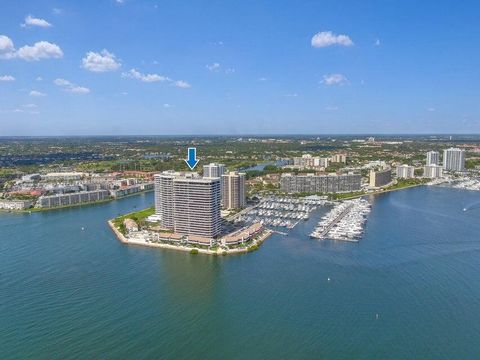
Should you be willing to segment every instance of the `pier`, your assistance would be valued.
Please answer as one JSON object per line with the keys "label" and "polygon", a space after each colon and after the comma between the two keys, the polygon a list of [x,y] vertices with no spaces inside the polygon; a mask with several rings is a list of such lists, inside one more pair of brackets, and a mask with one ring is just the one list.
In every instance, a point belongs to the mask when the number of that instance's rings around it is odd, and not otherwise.
{"label": "pier", "polygon": [[323,216],[315,229],[310,236],[313,238],[339,240],[353,242],[358,242],[363,232],[363,226],[370,211],[370,204],[364,199],[346,200],[333,208],[327,215]]}
{"label": "pier", "polygon": [[318,234],[320,238],[321,237],[325,237],[336,224],[341,220],[349,213],[353,206],[353,204],[351,204],[336,217]]}

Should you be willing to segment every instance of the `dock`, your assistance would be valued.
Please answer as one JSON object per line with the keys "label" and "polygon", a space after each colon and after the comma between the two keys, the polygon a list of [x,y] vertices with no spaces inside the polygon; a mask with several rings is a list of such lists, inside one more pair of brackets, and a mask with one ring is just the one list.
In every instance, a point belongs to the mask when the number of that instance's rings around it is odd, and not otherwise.
{"label": "dock", "polygon": [[321,233],[319,233],[319,237],[325,237],[336,224],[348,214],[353,206],[353,205],[354,204],[350,205],[344,210],[335,218],[327,225]]}
{"label": "dock", "polygon": [[363,227],[370,210],[370,205],[365,199],[355,199],[353,200],[347,200],[334,207],[328,214],[324,216],[310,236],[311,238],[328,239],[352,242],[358,242],[363,232]]}

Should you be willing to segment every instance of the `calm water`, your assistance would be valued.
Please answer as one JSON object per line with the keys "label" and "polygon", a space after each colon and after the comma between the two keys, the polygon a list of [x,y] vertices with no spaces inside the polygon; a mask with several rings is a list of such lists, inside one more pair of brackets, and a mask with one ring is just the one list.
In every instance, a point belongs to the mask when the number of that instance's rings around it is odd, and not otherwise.
{"label": "calm water", "polygon": [[467,191],[425,187],[406,190],[375,197],[364,239],[358,244],[315,241],[307,238],[320,213],[307,222],[303,222],[286,237],[276,235],[268,239],[258,252],[234,257],[212,257],[120,245],[104,222],[120,213],[151,205],[152,193],[96,206],[27,215],[0,214],[0,359],[26,358],[45,359],[93,358],[250,359],[345,359],[349,358],[364,359],[468,359],[479,358],[480,351],[480,207],[463,213],[463,208],[480,201],[480,194]]}
{"label": "calm water", "polygon": [[287,164],[289,162],[285,160],[274,160],[276,161],[271,161],[262,163],[255,166],[250,167],[246,168],[243,168],[242,171],[256,171],[254,170],[260,171],[264,170],[266,166],[271,165],[279,166],[283,166]]}

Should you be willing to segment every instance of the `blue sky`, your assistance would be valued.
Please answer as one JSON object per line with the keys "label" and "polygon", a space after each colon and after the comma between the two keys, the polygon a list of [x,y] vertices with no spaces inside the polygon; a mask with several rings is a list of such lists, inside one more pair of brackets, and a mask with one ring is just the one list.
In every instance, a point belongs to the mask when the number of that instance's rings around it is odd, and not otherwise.
{"label": "blue sky", "polygon": [[150,1],[134,0],[56,1],[0,0],[0,135],[177,134],[242,134],[409,133],[480,133],[480,65],[480,23],[478,19],[480,4],[476,1],[338,1],[199,1]]}

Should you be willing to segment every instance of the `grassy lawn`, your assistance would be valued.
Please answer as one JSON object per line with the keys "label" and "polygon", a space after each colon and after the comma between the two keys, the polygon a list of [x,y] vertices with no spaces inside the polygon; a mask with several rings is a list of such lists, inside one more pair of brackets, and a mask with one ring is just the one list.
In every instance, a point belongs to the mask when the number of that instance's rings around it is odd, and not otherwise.
{"label": "grassy lawn", "polygon": [[124,220],[128,218],[134,220],[140,227],[145,224],[145,219],[149,216],[154,214],[155,212],[155,208],[153,207],[149,207],[149,208],[119,216],[112,220],[113,223],[116,228],[120,230],[124,235],[125,233],[125,227],[123,223]]}

